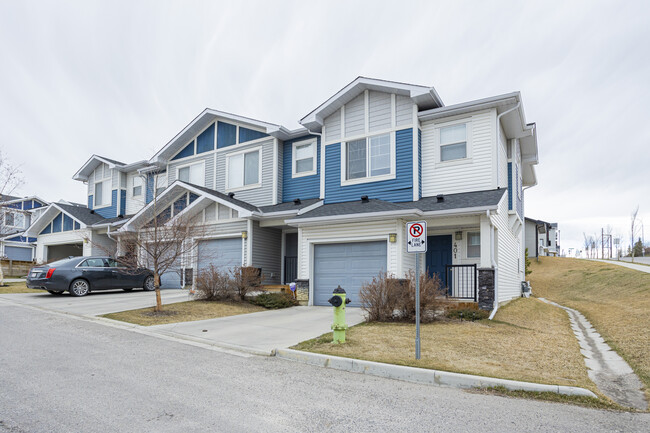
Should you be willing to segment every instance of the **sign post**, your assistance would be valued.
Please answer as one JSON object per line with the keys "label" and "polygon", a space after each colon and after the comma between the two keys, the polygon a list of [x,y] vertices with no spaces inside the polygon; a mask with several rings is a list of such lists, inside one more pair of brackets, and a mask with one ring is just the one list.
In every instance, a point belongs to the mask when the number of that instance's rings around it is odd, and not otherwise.
{"label": "sign post", "polygon": [[427,252],[427,244],[426,240],[427,226],[426,221],[408,222],[407,225],[407,253],[415,253],[416,268],[415,271],[416,283],[415,291],[416,330],[415,347],[415,356],[416,360],[420,359],[420,273],[420,252]]}

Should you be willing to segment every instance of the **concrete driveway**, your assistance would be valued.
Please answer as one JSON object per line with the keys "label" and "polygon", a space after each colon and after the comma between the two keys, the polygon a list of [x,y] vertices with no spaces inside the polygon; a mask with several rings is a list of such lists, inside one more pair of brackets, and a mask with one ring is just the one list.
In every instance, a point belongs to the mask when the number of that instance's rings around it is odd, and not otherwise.
{"label": "concrete driveway", "polygon": [[[154,293],[137,290],[126,292],[120,291],[109,291],[93,292],[83,297],[74,297],[66,293],[59,296],[52,295],[46,292],[36,291],[32,293],[10,294],[0,294],[0,298],[19,303],[66,313],[90,316],[95,316],[109,313],[154,306],[156,302]],[[163,304],[188,301],[188,290],[173,289],[160,290]]]}
{"label": "concrete driveway", "polygon": [[[240,350],[267,355],[277,348],[287,348],[305,340],[311,339],[331,331],[331,326],[333,319],[333,307],[315,307],[299,306],[286,309],[265,311],[254,313],[221,318],[190,322],[152,326],[146,329],[159,333],[209,343]],[[362,309],[357,308],[346,308],[346,319],[348,326],[356,325],[364,320]]]}

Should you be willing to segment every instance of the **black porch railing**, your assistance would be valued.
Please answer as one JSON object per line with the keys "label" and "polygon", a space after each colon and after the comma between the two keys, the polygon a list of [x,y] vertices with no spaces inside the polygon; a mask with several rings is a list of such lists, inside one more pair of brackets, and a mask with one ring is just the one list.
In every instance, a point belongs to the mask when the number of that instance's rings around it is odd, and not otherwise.
{"label": "black porch railing", "polygon": [[477,264],[472,264],[470,265],[446,265],[446,277],[447,293],[448,297],[456,299],[466,299],[478,302],[478,293],[477,289],[478,285],[478,281]]}
{"label": "black porch railing", "polygon": [[297,257],[293,256],[285,256],[284,273],[284,283],[287,284],[294,282],[297,278]]}

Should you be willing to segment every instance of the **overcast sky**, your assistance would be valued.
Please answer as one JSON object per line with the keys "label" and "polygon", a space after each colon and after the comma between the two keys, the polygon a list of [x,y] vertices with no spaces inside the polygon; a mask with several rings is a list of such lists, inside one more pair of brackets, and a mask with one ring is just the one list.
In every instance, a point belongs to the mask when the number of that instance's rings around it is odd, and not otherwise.
{"label": "overcast sky", "polygon": [[537,122],[539,150],[538,185],[526,191],[526,215],[560,224],[564,248],[582,246],[582,232],[595,233],[608,224],[629,240],[629,214],[638,204],[650,239],[650,3],[628,1],[444,2],[314,2],[175,1],[0,1],[0,149],[15,162],[22,164],[26,181],[18,194],[85,202],[86,186],[70,178],[93,153],[128,162],[149,158],[207,106],[295,128],[299,119],[359,75],[433,86],[448,105],[520,90],[528,122]]}

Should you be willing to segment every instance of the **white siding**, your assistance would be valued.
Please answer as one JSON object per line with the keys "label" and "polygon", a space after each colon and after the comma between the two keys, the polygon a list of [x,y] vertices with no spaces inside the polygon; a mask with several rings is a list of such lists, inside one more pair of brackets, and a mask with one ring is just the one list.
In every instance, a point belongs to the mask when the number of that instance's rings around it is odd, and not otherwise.
{"label": "white siding", "polygon": [[495,133],[493,134],[495,122],[495,111],[486,111],[463,118],[467,123],[468,146],[467,151],[468,159],[439,163],[439,131],[440,125],[455,119],[439,119],[422,123],[422,197],[434,196],[440,194],[458,193],[492,189],[493,181],[492,165]]}
{"label": "white siding", "polygon": [[91,243],[91,255],[100,255],[98,256],[114,255],[117,249],[117,245],[115,241],[111,240],[108,236],[104,234],[100,234],[93,232],[91,236],[90,245]]}
{"label": "white siding", "polygon": [[[388,233],[400,233],[404,224],[398,220],[390,220],[377,222],[353,223],[299,228],[298,254],[298,278],[303,279],[311,278],[310,273],[312,248],[313,242],[321,243],[338,242],[344,241],[348,242],[378,240],[388,240]],[[388,243],[387,254],[387,271],[395,275],[398,273],[398,242]]]}
{"label": "white siding", "polygon": [[361,93],[345,105],[345,136],[348,137],[362,135],[365,133],[365,93]]}
{"label": "white siding", "polygon": [[119,171],[113,169],[112,171],[111,169],[111,185],[112,183],[111,189],[119,189],[120,172],[117,172]]}
{"label": "white siding", "polygon": [[382,92],[373,91],[369,91],[368,97],[369,123],[369,132],[379,131],[389,129],[391,128],[391,94]]}
{"label": "white siding", "polygon": [[261,147],[260,163],[262,168],[261,183],[260,187],[245,190],[235,191],[235,198],[245,201],[253,205],[258,206],[273,205],[273,172],[275,168],[273,165],[273,151],[274,139],[271,137],[263,141],[256,141],[252,143],[235,147],[231,152],[229,147],[222,151],[217,151],[217,176],[216,189],[221,192],[226,192],[226,158],[229,153],[236,152],[251,148]]}
{"label": "white siding", "polygon": [[83,229],[85,230],[70,231],[47,234],[37,236],[35,259],[37,263],[41,263],[47,260],[46,253],[46,247],[50,245],[73,244],[83,243],[83,252],[83,256],[90,256],[92,249],[92,242],[82,243],[84,238],[92,236],[89,229]]}
{"label": "white siding", "polygon": [[341,132],[341,110],[339,109],[331,115],[327,117],[324,121],[325,133],[326,134],[324,138],[326,142],[337,140],[340,140],[342,135]]}
{"label": "white siding", "polygon": [[396,126],[407,126],[413,124],[413,103],[411,98],[405,96],[397,95],[396,98]]}
{"label": "white siding", "polygon": [[494,222],[497,229],[496,241],[497,243],[497,271],[498,301],[501,302],[507,301],[520,296],[521,292],[521,281],[520,272],[524,265],[521,253],[521,248],[523,233],[521,229],[517,237],[510,228],[510,219],[508,215],[508,209],[507,196],[504,196],[500,203],[497,214],[494,218]]}

